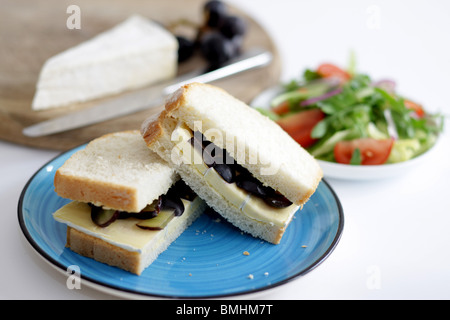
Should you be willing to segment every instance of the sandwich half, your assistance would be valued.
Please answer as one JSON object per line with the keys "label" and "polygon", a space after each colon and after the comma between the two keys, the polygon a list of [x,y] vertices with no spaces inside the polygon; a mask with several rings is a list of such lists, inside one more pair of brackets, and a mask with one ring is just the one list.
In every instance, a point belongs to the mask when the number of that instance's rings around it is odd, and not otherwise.
{"label": "sandwich half", "polygon": [[53,213],[54,219],[67,225],[67,241],[66,246],[76,253],[139,275],[147,267],[203,212],[206,204],[179,179],[179,175],[158,156],[147,147],[139,131],[125,131],[105,135],[90,142],[86,148],[75,153],[55,172],[54,184],[56,193],[61,197],[74,200]]}
{"label": "sandwich half", "polygon": [[295,212],[306,203],[317,187],[322,178],[322,171],[316,160],[274,122],[221,89],[210,85],[195,83],[191,83],[180,88],[168,99],[164,110],[158,115],[146,119],[142,124],[141,133],[149,148],[157,153],[166,161],[172,165],[182,178],[208,205],[241,230],[275,244],[279,243]]}

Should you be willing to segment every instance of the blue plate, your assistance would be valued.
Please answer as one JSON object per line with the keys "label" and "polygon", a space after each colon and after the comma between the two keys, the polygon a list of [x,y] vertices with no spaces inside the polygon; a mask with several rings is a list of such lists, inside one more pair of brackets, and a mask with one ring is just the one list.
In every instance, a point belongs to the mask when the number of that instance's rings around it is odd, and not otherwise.
{"label": "blue plate", "polygon": [[[52,216],[53,212],[70,201],[58,196],[54,191],[53,181],[55,172],[73,153],[85,147],[85,144],[62,154],[49,162],[36,172],[23,189],[18,206],[18,217],[20,226],[25,236],[33,248],[53,266],[65,273],[69,266],[78,265],[82,283],[89,283],[95,288],[117,295],[135,297],[180,298],[213,298],[251,294],[279,286],[295,279],[314,269],[328,257],[337,244],[343,231],[344,219],[342,207],[336,195],[325,180],[320,183],[317,190],[301,211],[297,212],[292,222],[285,233],[279,245],[274,245],[245,234],[215,214],[206,213],[199,218],[164,252],[139,276],[127,272],[78,255],[65,247],[66,237],[66,226],[55,221]],[[243,255],[246,250],[250,255]]]}

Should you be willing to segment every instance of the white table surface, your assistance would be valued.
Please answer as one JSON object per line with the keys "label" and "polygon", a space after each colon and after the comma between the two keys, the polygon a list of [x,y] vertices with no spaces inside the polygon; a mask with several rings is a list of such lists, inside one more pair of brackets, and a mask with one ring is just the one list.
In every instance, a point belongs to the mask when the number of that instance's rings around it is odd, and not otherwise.
{"label": "white table surface", "polygon": [[[448,206],[450,195],[450,147],[448,129],[435,151],[426,162],[407,174],[379,181],[361,182],[328,179],[343,205],[345,217],[344,233],[338,246],[328,259],[316,269],[299,279],[257,297],[265,299],[450,299],[450,210]],[[231,1],[251,14],[269,31],[278,46],[283,60],[282,80],[288,80],[299,75],[306,67],[314,67],[327,60],[341,65],[346,65],[351,49],[356,53],[359,70],[366,72],[375,78],[393,77],[398,83],[399,91],[423,103],[428,109],[450,114],[449,92],[450,58],[450,3],[439,0],[417,1],[343,0],[337,1],[259,0]],[[0,141],[0,201],[3,213],[0,228],[0,299],[85,299],[116,298],[83,285],[80,290],[69,290],[66,286],[66,276],[56,271],[33,251],[20,230],[17,217],[17,203],[23,187],[36,170],[60,152],[30,148]]]}

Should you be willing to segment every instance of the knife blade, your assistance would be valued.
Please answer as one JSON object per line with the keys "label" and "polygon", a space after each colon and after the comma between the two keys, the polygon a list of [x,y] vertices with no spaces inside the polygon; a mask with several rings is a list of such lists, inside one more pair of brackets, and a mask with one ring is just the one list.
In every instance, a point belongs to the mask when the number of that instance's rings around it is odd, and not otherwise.
{"label": "knife blade", "polygon": [[23,129],[22,133],[26,136],[31,137],[39,137],[62,132],[83,127],[130,114],[147,109],[164,105],[165,98],[184,84],[194,82],[209,83],[244,71],[262,67],[268,65],[272,59],[272,54],[268,51],[258,48],[254,48],[244,53],[238,58],[223,66],[214,70],[204,73],[204,70],[198,70],[179,77],[171,81],[156,85],[151,87],[133,91],[111,99],[89,108],[74,112],[55,118],[44,121],[30,126]]}

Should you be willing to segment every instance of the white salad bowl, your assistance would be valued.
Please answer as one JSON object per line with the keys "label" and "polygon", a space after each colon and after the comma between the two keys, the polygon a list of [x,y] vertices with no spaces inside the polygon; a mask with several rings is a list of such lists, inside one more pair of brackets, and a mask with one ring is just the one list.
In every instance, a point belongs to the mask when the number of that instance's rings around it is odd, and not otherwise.
{"label": "white salad bowl", "polygon": [[[377,165],[350,165],[321,160],[318,160],[326,178],[330,178],[350,180],[373,180],[389,178],[405,174],[411,170],[417,168],[431,157],[436,149],[441,139],[440,140],[439,136],[434,146],[424,153],[407,161],[397,163]],[[250,102],[250,106],[257,108],[269,108],[271,100],[282,92],[282,86],[276,86],[267,89],[262,92]]]}

